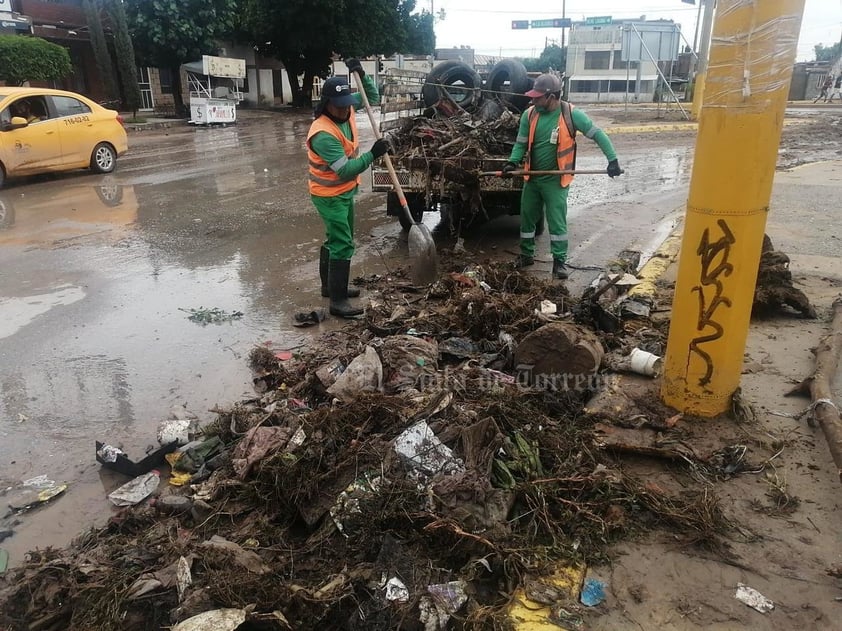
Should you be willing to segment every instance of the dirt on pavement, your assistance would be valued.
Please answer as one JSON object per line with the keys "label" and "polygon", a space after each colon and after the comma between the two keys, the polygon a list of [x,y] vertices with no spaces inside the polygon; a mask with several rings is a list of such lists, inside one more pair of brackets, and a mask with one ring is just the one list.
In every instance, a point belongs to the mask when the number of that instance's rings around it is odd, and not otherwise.
{"label": "dirt on pavement", "polygon": [[[596,415],[579,428],[585,432],[558,454],[542,441],[549,435],[517,415],[497,418],[505,434],[528,428],[527,441],[539,454],[540,471],[514,467],[519,519],[508,527],[524,526],[530,537],[530,560],[513,552],[508,534],[466,525],[467,515],[401,503],[418,492],[400,486],[402,476],[386,468],[403,494],[384,494],[389,511],[379,502],[372,524],[400,540],[390,547],[366,528],[359,546],[351,546],[328,519],[306,527],[288,511],[308,503],[281,480],[285,470],[259,463],[252,479],[254,498],[226,492],[208,500],[214,511],[210,524],[191,515],[169,516],[150,506],[121,512],[106,529],[81,538],[72,558],[58,550],[35,554],[0,595],[15,608],[3,608],[10,630],[39,619],[41,629],[90,628],[93,602],[102,616],[100,628],[151,628],[209,609],[243,607],[261,600],[250,628],[417,628],[424,586],[460,579],[469,584],[468,601],[449,614],[451,628],[503,624],[506,594],[514,594],[515,578],[542,577],[560,563],[587,562],[590,577],[604,581],[607,598],[593,609],[555,595],[545,604],[566,609],[575,628],[756,629],[832,628],[839,586],[837,479],[821,434],[796,417],[808,403],[782,395],[812,370],[810,349],[826,330],[830,302],[837,296],[840,279],[825,257],[808,273],[795,273],[796,284],[818,309],[818,320],[805,320],[788,311],[752,323],[744,368],[743,397],[755,407],[756,417],[707,421],[676,417],[657,404],[657,382],[635,377],[622,381],[643,416],[617,414],[617,426],[637,436],[652,434],[660,451],[652,458],[617,449],[591,451]],[[317,412],[308,433],[319,447],[307,456],[341,461],[349,446],[355,450],[353,476],[336,487],[337,493],[355,479],[362,461],[380,462],[387,450],[377,442],[395,438],[385,419],[412,419],[420,410],[401,410],[400,397],[366,403],[364,418],[342,412],[333,422],[315,381],[314,368],[340,356],[346,363],[365,342],[411,329],[440,343],[459,333],[481,345],[503,329],[519,338],[547,322],[533,314],[535,297],[549,297],[563,305],[564,293],[502,271],[493,260],[469,275],[458,257],[445,263],[448,275],[440,296],[419,295],[406,285],[366,322],[367,334],[328,337],[319,357],[306,357],[292,373],[273,355],[256,371],[264,405],[283,401],[293,417]],[[464,459],[466,445],[446,430],[469,420],[482,421],[502,388],[474,409],[469,390],[456,393],[456,405],[423,399],[415,404],[441,421],[435,432]],[[601,334],[606,348],[627,349],[632,343],[664,344],[673,268],[661,282],[659,307],[647,323],[634,321],[621,333]],[[161,571],[181,557],[190,559],[196,585],[185,592],[192,600],[188,608],[175,584],[153,587],[155,608],[127,596],[146,572]],[[218,532],[253,554],[247,582],[231,571],[231,557],[201,546]],[[225,411],[216,430],[231,448],[256,421]],[[738,582],[754,588],[776,603],[773,612],[759,613],[733,598]],[[823,127],[805,123],[799,136],[785,133],[782,150],[830,151],[816,145],[800,149],[804,137],[823,138]],[[405,578],[412,596],[407,602],[386,599],[385,570]],[[546,396],[528,413],[567,418],[561,401]],[[270,587],[260,564],[280,570],[277,591],[257,595],[256,586]],[[405,569],[427,553],[436,571],[420,576]],[[266,415],[268,427],[296,427],[290,414]],[[483,350],[502,359],[507,345],[499,339]],[[234,479],[227,464],[215,478],[218,485]],[[480,278],[501,297],[484,301]],[[557,478],[552,495],[540,489],[542,478]],[[507,371],[506,365],[468,363],[467,367]],[[639,135],[642,142],[655,144],[670,136]],[[383,280],[371,277],[368,289],[375,295]],[[293,626],[268,615],[275,606]],[[277,464],[293,468],[298,461],[282,457]],[[520,455],[535,466],[528,446]],[[828,230],[840,235],[838,220]],[[402,546],[415,551],[408,561]],[[367,433],[372,422],[381,435]],[[20,600],[24,584],[30,601]],[[419,510],[408,523],[398,520]],[[328,557],[332,565],[313,563]]]}

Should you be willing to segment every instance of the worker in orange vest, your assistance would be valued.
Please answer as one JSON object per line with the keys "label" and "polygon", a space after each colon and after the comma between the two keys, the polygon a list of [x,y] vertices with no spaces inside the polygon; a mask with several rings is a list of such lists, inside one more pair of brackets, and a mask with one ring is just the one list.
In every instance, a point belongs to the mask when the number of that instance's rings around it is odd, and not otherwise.
{"label": "worker in orange vest", "polygon": [[[612,178],[622,174],[614,148],[609,138],[584,112],[561,100],[561,82],[555,74],[543,74],[536,78],[532,89],[524,94],[532,98],[532,104],[521,116],[517,138],[507,163],[503,168],[504,176],[518,169],[522,161],[524,171],[559,170],[574,170],[576,162],[576,132],[581,133],[597,143],[608,161],[607,174]],[[566,264],[568,249],[567,218],[567,196],[574,175],[525,175],[521,199],[520,253],[515,262],[517,268],[534,265],[536,226],[545,207],[553,264],[552,276],[557,279],[567,279],[569,274]]]}
{"label": "worker in orange vest", "polygon": [[[360,181],[359,175],[369,167],[374,160],[391,149],[386,139],[377,140],[368,152],[359,153],[359,139],[355,117],[355,109],[361,106],[361,95],[352,93],[347,78],[336,76],[328,79],[323,84],[320,99],[314,110],[314,119],[306,140],[309,163],[309,190],[311,198],[325,225],[326,240],[321,249],[320,262],[320,274],[322,286],[322,296],[330,298],[329,310],[331,314],[348,318],[362,315],[363,309],[353,306],[347,298],[359,296],[359,290],[348,287],[351,257],[354,253],[354,200]],[[379,92],[373,80],[366,75],[359,60],[350,58],[345,63],[349,71],[359,73],[369,102],[379,104]]]}

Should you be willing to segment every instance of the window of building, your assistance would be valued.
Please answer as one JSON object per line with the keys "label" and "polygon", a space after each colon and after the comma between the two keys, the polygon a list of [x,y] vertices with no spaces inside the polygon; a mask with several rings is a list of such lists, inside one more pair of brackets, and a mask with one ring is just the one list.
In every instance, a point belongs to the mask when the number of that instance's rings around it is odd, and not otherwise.
{"label": "window of building", "polygon": [[583,80],[572,80],[571,83],[570,91],[574,93],[597,93],[599,90],[599,81]]}
{"label": "window of building", "polygon": [[[570,91],[574,93],[598,94],[613,93],[627,93],[634,94],[636,90],[636,82],[633,80],[628,81],[624,80],[572,80]],[[641,92],[645,93],[651,91],[653,87],[653,81],[641,81]]]}
{"label": "window of building", "polygon": [[159,68],[159,75],[161,94],[173,94],[172,81],[172,72],[170,68]]}
{"label": "window of building", "polygon": [[638,68],[639,62],[635,61],[630,62],[626,62],[622,61],[622,52],[616,49],[613,53],[613,59],[612,68],[616,70],[619,69],[626,69],[627,67],[632,70],[636,70]]}
{"label": "window of building", "polygon": [[587,70],[606,70],[610,69],[611,51],[585,51],[584,68]]}

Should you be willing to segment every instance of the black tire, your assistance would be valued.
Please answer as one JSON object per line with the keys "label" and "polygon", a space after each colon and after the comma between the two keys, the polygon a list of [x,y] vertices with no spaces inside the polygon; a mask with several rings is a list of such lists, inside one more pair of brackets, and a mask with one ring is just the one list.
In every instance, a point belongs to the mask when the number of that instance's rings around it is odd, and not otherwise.
{"label": "black tire", "polygon": [[[407,217],[398,199],[397,193],[389,192],[387,195],[387,215],[396,215],[403,230],[408,232],[413,224]],[[422,219],[426,206],[425,195],[418,193],[410,193],[405,195],[413,219],[419,223]]]}
{"label": "black tire", "polygon": [[433,84],[443,85],[451,99],[463,109],[468,109],[478,105],[481,99],[482,80],[476,71],[469,65],[455,60],[449,60],[442,63],[435,67],[427,76],[425,83],[426,89],[422,88],[422,96],[426,106],[431,107],[438,101],[438,95],[434,85],[427,89],[428,84]]}
{"label": "black tire", "polygon": [[524,96],[524,93],[530,90],[534,82],[528,75],[527,70],[521,62],[513,59],[504,59],[494,65],[489,73],[486,84],[487,90],[491,91],[501,102],[519,111],[526,109],[530,101],[529,97]]}
{"label": "black tire", "polygon": [[90,167],[93,172],[100,173],[111,173],[116,166],[117,154],[113,147],[110,144],[102,142],[95,146],[91,156]]}

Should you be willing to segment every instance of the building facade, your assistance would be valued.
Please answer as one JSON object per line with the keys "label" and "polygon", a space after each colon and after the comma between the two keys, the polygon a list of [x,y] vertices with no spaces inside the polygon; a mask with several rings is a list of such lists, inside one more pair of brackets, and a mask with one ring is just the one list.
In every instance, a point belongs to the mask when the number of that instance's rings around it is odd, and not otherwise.
{"label": "building facade", "polygon": [[567,89],[568,98],[575,102],[650,102],[655,100],[661,81],[659,67],[664,65],[665,57],[669,56],[669,64],[678,57],[680,29],[672,20],[629,20],[615,21],[610,18],[593,18],[582,22],[573,23],[570,33],[565,73],[568,82]]}

